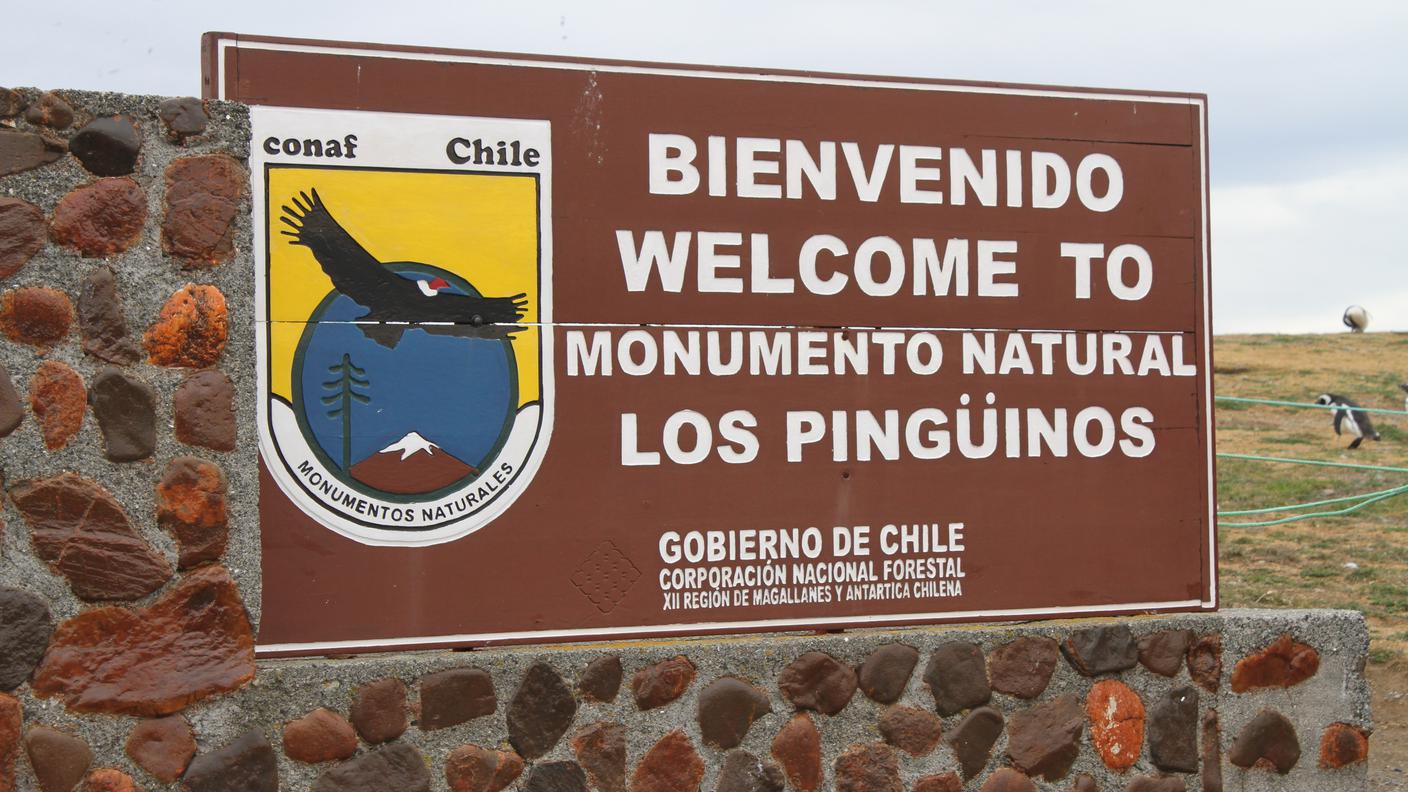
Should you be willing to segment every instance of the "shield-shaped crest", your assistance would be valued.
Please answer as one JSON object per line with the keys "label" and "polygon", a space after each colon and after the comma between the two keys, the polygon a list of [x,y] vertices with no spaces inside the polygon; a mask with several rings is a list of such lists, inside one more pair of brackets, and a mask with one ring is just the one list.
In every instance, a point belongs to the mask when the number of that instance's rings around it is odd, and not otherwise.
{"label": "shield-shaped crest", "polygon": [[264,205],[255,211],[260,311],[261,453],[283,496],[326,527],[367,544],[421,545],[453,540],[483,527],[508,508],[530,481],[547,446],[552,420],[549,128],[547,122],[259,108],[254,112],[253,193]]}

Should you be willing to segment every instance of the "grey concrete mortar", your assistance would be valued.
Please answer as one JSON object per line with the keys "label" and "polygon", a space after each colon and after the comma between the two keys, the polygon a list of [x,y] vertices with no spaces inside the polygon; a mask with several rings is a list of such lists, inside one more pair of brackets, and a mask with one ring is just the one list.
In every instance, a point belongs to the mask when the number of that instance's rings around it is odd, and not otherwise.
{"label": "grey concrete mortar", "polygon": [[[878,646],[898,642],[916,647],[922,655],[900,703],[932,711],[933,702],[921,677],[929,652],[944,641],[976,642],[987,652],[1021,635],[1045,635],[1061,641],[1074,630],[1117,620],[1070,620],[1024,624],[928,627],[826,634],[791,634],[501,648],[462,652],[442,651],[324,659],[261,660],[257,680],[240,692],[193,705],[186,713],[196,730],[202,752],[221,747],[249,728],[259,728],[278,747],[281,725],[319,706],[346,714],[357,686],[386,677],[400,677],[416,694],[415,681],[425,674],[455,667],[478,667],[492,674],[499,702],[497,712],[462,725],[426,733],[413,725],[402,739],[423,751],[431,765],[434,790],[445,791],[443,758],[459,745],[507,746],[506,710],[526,669],[545,661],[571,686],[590,661],[607,654],[621,656],[626,680],[616,701],[609,704],[582,703],[568,733],[541,762],[573,758],[570,737],[588,724],[606,719],[628,726],[628,767],[634,767],[656,741],[674,729],[684,729],[707,765],[703,790],[714,790],[724,753],[703,745],[696,718],[699,692],[717,677],[734,676],[756,683],[769,693],[773,712],[753,724],[740,748],[769,759],[771,741],[794,712],[776,687],[776,677],[789,662],[806,651],[824,651],[845,662],[858,665]],[[1221,717],[1225,789],[1241,792],[1349,792],[1365,789],[1365,765],[1329,772],[1317,769],[1318,742],[1326,725],[1339,720],[1371,729],[1368,686],[1361,669],[1369,646],[1363,615],[1346,611],[1228,611],[1213,615],[1196,614],[1122,619],[1137,636],[1171,628],[1223,635],[1224,671],[1219,694],[1200,692],[1200,713],[1215,707]],[[1290,689],[1231,694],[1230,673],[1237,660],[1260,650],[1285,632],[1319,649],[1321,669],[1314,678]],[[1243,724],[1268,705],[1291,719],[1301,741],[1302,759],[1288,776],[1234,768],[1224,756]],[[88,738],[102,764],[120,766],[151,790],[166,789],[130,765],[121,746],[135,718],[73,718],[57,705],[34,700],[25,690],[26,720],[72,729]],[[847,707],[835,717],[813,714],[823,739],[824,789],[834,789],[833,764],[850,744],[881,741],[876,724],[883,707],[858,692]],[[643,713],[636,710],[629,688],[630,676],[641,668],[679,654],[689,657],[699,671],[696,680],[676,702]],[[1127,773],[1112,773],[1099,760],[1085,729],[1082,752],[1070,775],[1055,783],[1036,780],[1041,792],[1068,792],[1073,775],[1084,771],[1096,777],[1102,790],[1118,792],[1137,774],[1154,772],[1146,744],[1137,765]],[[897,751],[906,788],[923,775],[957,770],[956,757],[945,742],[921,759]],[[1150,705],[1172,687],[1192,685],[1185,668],[1171,680],[1138,667],[1119,676]],[[1073,691],[1083,698],[1090,685],[1062,660],[1039,702]],[[328,767],[300,765],[281,756],[281,789],[304,791]],[[1034,704],[995,692],[992,705],[1009,715]],[[992,767],[1003,766],[1006,732],[994,747]],[[1202,788],[1197,774],[1182,775],[1194,792]],[[946,734],[962,717],[943,718]],[[986,773],[967,788],[977,789]]]}
{"label": "grey concrete mortar", "polygon": [[[125,112],[138,120],[143,140],[135,178],[146,190],[149,210],[141,240],[128,251],[103,259],[88,259],[51,241],[17,274],[0,282],[3,291],[25,286],[46,286],[64,291],[76,305],[83,277],[105,262],[113,267],[132,336],[138,340],[169,297],[188,282],[216,285],[225,294],[230,318],[230,338],[218,366],[233,379],[237,395],[237,448],[226,454],[177,443],[172,430],[172,395],[187,371],[139,363],[124,369],[152,385],[158,393],[156,453],[149,460],[116,464],[103,457],[101,434],[90,409],[78,434],[60,451],[45,450],[35,419],[29,414],[14,433],[0,441],[0,471],[9,485],[19,480],[48,477],[71,469],[100,482],[124,505],[135,528],[175,564],[176,548],[173,539],[155,524],[155,484],[169,459],[185,453],[219,462],[229,480],[230,536],[225,561],[257,626],[260,597],[260,556],[257,507],[258,480],[255,420],[254,275],[249,197],[236,219],[234,256],[216,268],[186,270],[161,251],[160,228],[164,215],[165,167],[176,158],[223,152],[243,161],[248,160],[249,120],[246,106],[225,102],[208,102],[210,122],[206,133],[178,145],[168,141],[156,110],[164,98],[77,91],[60,91],[79,114],[74,125],[62,133],[69,137],[91,118]],[[0,585],[21,585],[45,596],[59,619],[75,615],[83,604],[71,595],[66,582],[34,557],[26,525],[6,499],[2,517],[9,527],[0,541]],[[37,205],[49,219],[59,200],[72,189],[95,180],[73,156],[66,156],[44,167],[0,178],[0,195],[21,198]],[[0,365],[8,370],[22,396],[26,394],[29,379],[45,358],[71,365],[88,383],[107,364],[84,355],[76,325],[67,340],[45,354],[0,337]],[[19,89],[33,101],[39,90]]]}

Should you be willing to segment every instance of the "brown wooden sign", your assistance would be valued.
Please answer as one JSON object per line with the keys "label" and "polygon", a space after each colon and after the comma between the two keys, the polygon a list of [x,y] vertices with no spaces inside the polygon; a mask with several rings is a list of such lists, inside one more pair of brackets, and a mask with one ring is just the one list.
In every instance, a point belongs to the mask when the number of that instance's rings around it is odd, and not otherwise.
{"label": "brown wooden sign", "polygon": [[207,34],[206,95],[254,104],[252,154],[259,309],[264,654],[589,638],[1215,608],[1216,600],[1205,98],[1200,95],[1036,87],[565,59]]}

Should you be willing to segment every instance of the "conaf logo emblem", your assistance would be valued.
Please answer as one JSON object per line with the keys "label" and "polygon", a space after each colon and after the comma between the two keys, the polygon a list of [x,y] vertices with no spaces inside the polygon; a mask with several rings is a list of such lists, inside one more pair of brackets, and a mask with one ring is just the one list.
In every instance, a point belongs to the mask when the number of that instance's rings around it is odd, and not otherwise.
{"label": "conaf logo emblem", "polygon": [[496,173],[313,166],[265,162],[264,169],[263,287],[261,443],[265,461],[283,493],[306,513],[333,530],[368,544],[429,544],[457,538],[480,528],[502,512],[530,480],[544,451],[551,424],[551,383],[547,262],[543,255],[543,173]]}

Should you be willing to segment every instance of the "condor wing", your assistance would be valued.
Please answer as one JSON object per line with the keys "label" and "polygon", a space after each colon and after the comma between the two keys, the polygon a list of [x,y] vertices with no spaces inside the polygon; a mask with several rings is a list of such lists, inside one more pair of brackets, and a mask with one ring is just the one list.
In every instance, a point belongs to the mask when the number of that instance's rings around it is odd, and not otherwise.
{"label": "condor wing", "polygon": [[390,290],[394,292],[403,288],[404,281],[386,268],[357,242],[328,212],[315,189],[310,194],[303,192],[293,199],[293,207],[284,204],[281,220],[291,230],[281,230],[282,234],[291,237],[290,244],[305,246],[309,249],[337,290],[364,307],[373,308],[379,298]]}

